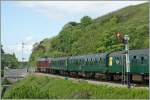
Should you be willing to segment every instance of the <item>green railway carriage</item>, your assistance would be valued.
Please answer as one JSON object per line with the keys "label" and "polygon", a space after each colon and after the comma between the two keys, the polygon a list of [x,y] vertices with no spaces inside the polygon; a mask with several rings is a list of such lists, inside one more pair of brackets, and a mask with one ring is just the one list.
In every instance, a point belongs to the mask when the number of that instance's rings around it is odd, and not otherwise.
{"label": "green railway carriage", "polygon": [[[130,68],[130,72],[133,74],[148,74],[149,72],[149,50],[147,49],[143,49],[139,50],[130,50],[129,52]],[[125,66],[125,51],[118,51],[120,52],[116,52],[110,53],[109,57],[109,61],[110,65],[109,63],[108,70],[109,68],[109,73],[123,73],[121,72],[126,71]],[[113,63],[110,63],[111,61]]]}
{"label": "green railway carriage", "polygon": [[50,64],[51,69],[58,70],[67,70],[67,66],[68,62],[67,63],[68,57],[62,57],[60,58],[54,58],[50,60],[52,60],[51,65]]}
{"label": "green railway carriage", "polygon": [[107,57],[108,53],[100,53],[98,54],[94,54],[79,56],[70,57],[68,61],[68,70],[71,71],[87,72],[98,72],[105,73],[107,70]]}
{"label": "green railway carriage", "polygon": [[82,71],[82,67],[84,66],[84,62],[85,62],[83,58],[85,57],[83,56],[72,56],[74,57],[70,57],[68,60],[68,71],[72,71],[70,72],[74,71],[72,72]]}
{"label": "green railway carriage", "polygon": [[148,76],[149,72],[149,49],[143,49],[139,50],[130,50],[130,72],[136,74],[147,74]]}
{"label": "green railway carriage", "polygon": [[[103,77],[109,80],[120,80],[124,81],[124,77],[126,74],[126,60],[125,51],[116,51],[118,52],[113,52],[101,53],[85,55],[75,56],[67,57],[53,58],[47,59],[50,61],[39,59],[37,65],[40,72],[44,67],[46,70],[46,72],[50,72],[65,75],[73,75],[92,76],[90,77],[96,76],[94,77],[101,76],[99,77],[103,79]],[[129,75],[131,80],[140,81],[146,81],[146,83],[149,79],[148,74],[149,76],[149,49],[140,49],[138,50],[129,50],[130,69],[130,75]],[[46,66],[49,65],[49,68]]]}
{"label": "green railway carriage", "polygon": [[125,66],[125,60],[124,56],[125,58],[124,51],[120,51],[118,52],[114,52],[109,54],[109,60],[108,64],[109,62],[108,67],[109,73],[121,73],[123,70],[123,66]]}

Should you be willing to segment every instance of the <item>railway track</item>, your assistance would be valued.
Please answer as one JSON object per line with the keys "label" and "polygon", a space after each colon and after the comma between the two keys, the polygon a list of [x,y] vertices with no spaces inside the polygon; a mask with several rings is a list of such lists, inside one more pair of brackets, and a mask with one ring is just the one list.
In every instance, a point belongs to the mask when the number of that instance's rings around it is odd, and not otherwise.
{"label": "railway track", "polygon": [[[47,76],[50,77],[59,78],[69,80],[71,80],[76,83],[86,82],[90,84],[101,85],[105,85],[115,87],[127,87],[127,85],[125,84],[121,84],[120,82],[116,81],[108,81],[110,82],[106,81],[108,82],[105,81],[93,79],[80,78],[76,78],[68,76],[57,75],[55,74],[45,73],[41,73],[35,72],[37,73],[33,73],[33,75]],[[130,87],[135,88],[144,88],[149,89],[149,86],[148,85],[136,84],[132,84],[132,86]]]}

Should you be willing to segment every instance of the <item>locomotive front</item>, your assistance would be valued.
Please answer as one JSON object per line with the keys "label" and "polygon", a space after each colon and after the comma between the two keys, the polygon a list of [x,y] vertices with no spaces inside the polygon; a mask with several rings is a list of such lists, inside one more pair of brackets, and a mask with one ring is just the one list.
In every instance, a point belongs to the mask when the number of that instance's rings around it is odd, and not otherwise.
{"label": "locomotive front", "polygon": [[49,58],[39,58],[37,61],[37,71],[40,72],[49,72],[50,68],[51,59]]}

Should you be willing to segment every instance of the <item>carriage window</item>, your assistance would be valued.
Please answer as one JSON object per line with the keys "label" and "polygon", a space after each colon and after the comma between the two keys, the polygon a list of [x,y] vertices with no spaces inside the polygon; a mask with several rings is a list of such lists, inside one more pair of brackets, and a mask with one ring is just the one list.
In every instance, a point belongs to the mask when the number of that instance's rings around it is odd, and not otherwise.
{"label": "carriage window", "polygon": [[102,58],[100,58],[100,63],[102,63]]}
{"label": "carriage window", "polygon": [[90,64],[92,64],[92,59],[91,57]]}
{"label": "carriage window", "polygon": [[118,64],[120,63],[119,58],[120,57],[116,57],[116,61],[115,59],[117,65]]}
{"label": "carriage window", "polygon": [[103,59],[104,61],[105,63],[105,59]]}
{"label": "carriage window", "polygon": [[95,63],[97,63],[97,59],[95,57]]}
{"label": "carriage window", "polygon": [[80,60],[78,60],[78,64],[80,64]]}
{"label": "carriage window", "polygon": [[141,64],[145,63],[144,62],[144,57],[141,57]]}
{"label": "carriage window", "polygon": [[132,62],[134,63],[138,63],[137,58],[136,56],[133,56]]}
{"label": "carriage window", "polygon": [[87,58],[86,64],[88,64],[88,60]]}
{"label": "carriage window", "polygon": [[73,63],[73,60],[71,59],[70,63]]}
{"label": "carriage window", "polygon": [[88,64],[88,60],[84,63]]}
{"label": "carriage window", "polygon": [[79,64],[81,64],[81,58],[79,61]]}
{"label": "carriage window", "polygon": [[95,62],[95,59],[93,58],[92,64],[96,63]]}
{"label": "carriage window", "polygon": [[85,63],[83,58],[82,60],[82,64],[84,64]]}
{"label": "carriage window", "polygon": [[83,63],[83,59],[81,59],[81,63]]}
{"label": "carriage window", "polygon": [[136,56],[133,56],[134,59],[136,59]]}
{"label": "carriage window", "polygon": [[69,60],[70,63],[72,63],[72,60]]}
{"label": "carriage window", "polygon": [[92,62],[94,65],[95,61],[95,60],[94,57]]}
{"label": "carriage window", "polygon": [[76,64],[78,64],[78,61],[76,59]]}

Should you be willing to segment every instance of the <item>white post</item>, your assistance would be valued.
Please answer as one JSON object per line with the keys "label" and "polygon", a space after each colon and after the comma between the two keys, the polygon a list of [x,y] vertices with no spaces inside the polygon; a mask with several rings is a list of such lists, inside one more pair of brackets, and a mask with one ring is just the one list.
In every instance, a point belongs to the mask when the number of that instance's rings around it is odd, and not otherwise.
{"label": "white post", "polygon": [[125,46],[126,56],[126,66],[127,78],[127,82],[129,89],[130,87],[130,66],[129,53],[129,41],[128,43],[129,39],[128,35],[125,35],[124,38],[125,42]]}

